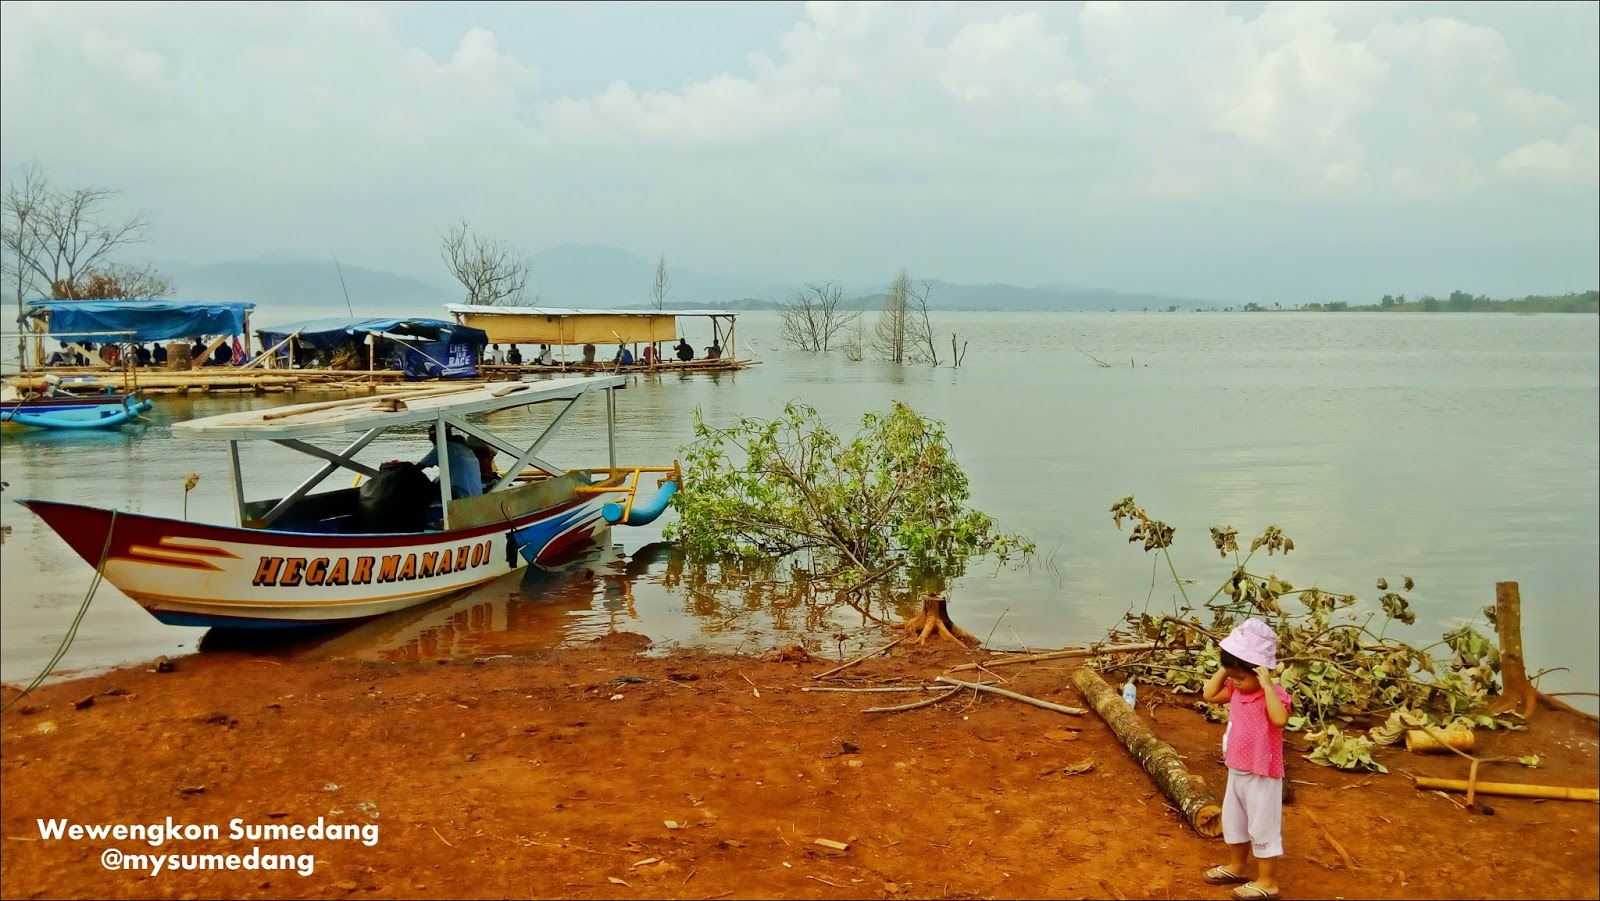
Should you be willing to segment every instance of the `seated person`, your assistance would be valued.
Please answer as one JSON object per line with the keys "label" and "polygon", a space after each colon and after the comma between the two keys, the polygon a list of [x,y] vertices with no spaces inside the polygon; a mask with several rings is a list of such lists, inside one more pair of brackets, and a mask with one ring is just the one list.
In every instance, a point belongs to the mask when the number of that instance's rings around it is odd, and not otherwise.
{"label": "seated person", "polygon": [[715,342],[706,349],[706,359],[711,360],[715,360],[720,359],[722,352],[720,344]]}
{"label": "seated person", "polygon": [[216,348],[208,365],[214,365],[221,366],[230,364],[232,361],[232,350],[225,341]]}
{"label": "seated person", "polygon": [[[453,499],[484,494],[484,489],[481,464],[477,455],[464,437],[452,429],[447,429],[446,445],[451,479],[451,495]],[[433,448],[416,463],[419,468],[438,467],[437,448]]]}
{"label": "seated person", "polygon": [[677,358],[681,361],[687,362],[694,358],[694,352],[691,345],[689,345],[685,339],[680,338],[679,342],[675,348]]}
{"label": "seated person", "polygon": [[72,365],[75,361],[75,356],[74,352],[70,350],[65,342],[60,342],[60,350],[52,353],[46,361],[45,365],[54,366],[61,366]]}
{"label": "seated person", "polygon": [[158,342],[155,346],[153,357],[154,364],[163,365],[168,361],[168,353],[166,345]]}
{"label": "seated person", "polygon": [[620,343],[614,362],[623,365],[632,365],[634,361],[633,355],[630,349]]}
{"label": "seated person", "polygon": [[591,343],[583,345],[583,363],[591,364],[595,362],[596,347]]}
{"label": "seated person", "polygon": [[550,345],[541,345],[541,349],[537,361],[539,365],[547,366],[554,365],[554,360]]}
{"label": "seated person", "polygon": [[136,356],[140,366],[147,366],[151,365],[153,359],[153,355],[150,349],[144,344],[139,344],[136,348]]}
{"label": "seated person", "polygon": [[654,345],[647,345],[640,354],[640,361],[643,365],[652,366],[656,362],[657,356],[657,352]]}
{"label": "seated person", "polygon": [[511,345],[506,357],[506,362],[510,365],[522,365],[523,361],[523,357],[521,353],[519,345]]}
{"label": "seated person", "polygon": [[198,337],[190,348],[192,361],[202,361],[205,353],[205,343],[201,340]]}

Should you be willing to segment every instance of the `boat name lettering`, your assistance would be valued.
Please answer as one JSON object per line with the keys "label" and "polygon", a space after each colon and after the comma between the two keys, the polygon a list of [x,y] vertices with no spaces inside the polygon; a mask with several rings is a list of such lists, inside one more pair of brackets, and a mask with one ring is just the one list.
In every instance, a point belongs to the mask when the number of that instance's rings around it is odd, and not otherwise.
{"label": "boat name lettering", "polygon": [[260,557],[252,585],[281,587],[358,585],[404,581],[451,574],[486,565],[493,560],[493,539],[450,549],[394,555],[346,557]]}

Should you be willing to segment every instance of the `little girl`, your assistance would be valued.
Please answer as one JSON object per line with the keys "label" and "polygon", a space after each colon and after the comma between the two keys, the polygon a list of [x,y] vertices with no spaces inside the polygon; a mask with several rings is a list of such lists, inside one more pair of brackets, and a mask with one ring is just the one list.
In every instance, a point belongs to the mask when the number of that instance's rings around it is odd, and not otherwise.
{"label": "little girl", "polygon": [[[1230,849],[1231,862],[1205,871],[1204,881],[1216,885],[1243,883],[1232,892],[1236,899],[1278,899],[1277,860],[1283,853],[1281,834],[1283,762],[1283,731],[1292,703],[1287,691],[1273,682],[1272,671],[1276,664],[1276,635],[1266,623],[1253,618],[1244,621],[1219,643],[1221,669],[1210,677],[1202,690],[1205,702],[1229,704],[1228,724],[1223,739],[1224,759],[1229,771],[1222,811],[1223,836]],[[1251,852],[1258,862],[1259,873],[1253,882],[1243,874]]]}

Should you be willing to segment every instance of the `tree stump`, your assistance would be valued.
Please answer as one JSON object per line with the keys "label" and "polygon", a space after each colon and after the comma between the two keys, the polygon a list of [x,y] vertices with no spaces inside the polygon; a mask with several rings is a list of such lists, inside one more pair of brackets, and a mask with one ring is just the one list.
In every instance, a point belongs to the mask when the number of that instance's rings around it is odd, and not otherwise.
{"label": "tree stump", "polygon": [[1520,595],[1518,582],[1496,582],[1495,625],[1499,640],[1502,687],[1502,697],[1493,707],[1495,713],[1514,713],[1526,720],[1531,716],[1538,702],[1538,693],[1527,677],[1524,658],[1520,625]]}
{"label": "tree stump", "polygon": [[1191,774],[1174,748],[1156,736],[1114,689],[1092,670],[1079,668],[1072,672],[1071,681],[1141,766],[1179,809],[1195,831],[1203,837],[1214,838],[1221,835],[1221,806],[1203,778]]}
{"label": "tree stump", "polygon": [[947,599],[943,594],[930,593],[923,596],[923,610],[910,620],[902,624],[901,628],[916,637],[916,644],[925,644],[930,637],[940,637],[965,646],[975,646],[981,644],[980,640],[953,623],[948,614],[947,607]]}

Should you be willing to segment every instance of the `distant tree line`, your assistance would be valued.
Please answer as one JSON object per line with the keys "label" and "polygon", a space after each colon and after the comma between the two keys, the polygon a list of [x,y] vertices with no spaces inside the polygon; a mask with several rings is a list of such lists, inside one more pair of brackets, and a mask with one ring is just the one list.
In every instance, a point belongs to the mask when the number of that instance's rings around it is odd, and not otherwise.
{"label": "distant tree line", "polygon": [[[1350,304],[1345,302],[1309,303],[1298,307],[1300,311],[1327,312],[1515,312],[1538,313],[1600,313],[1600,291],[1593,290],[1557,295],[1529,295],[1519,299],[1493,299],[1481,294],[1475,296],[1456,289],[1444,298],[1426,295],[1411,300],[1404,295],[1384,295],[1377,304],[1368,305]],[[1247,304],[1245,311],[1266,309],[1254,304]]]}

